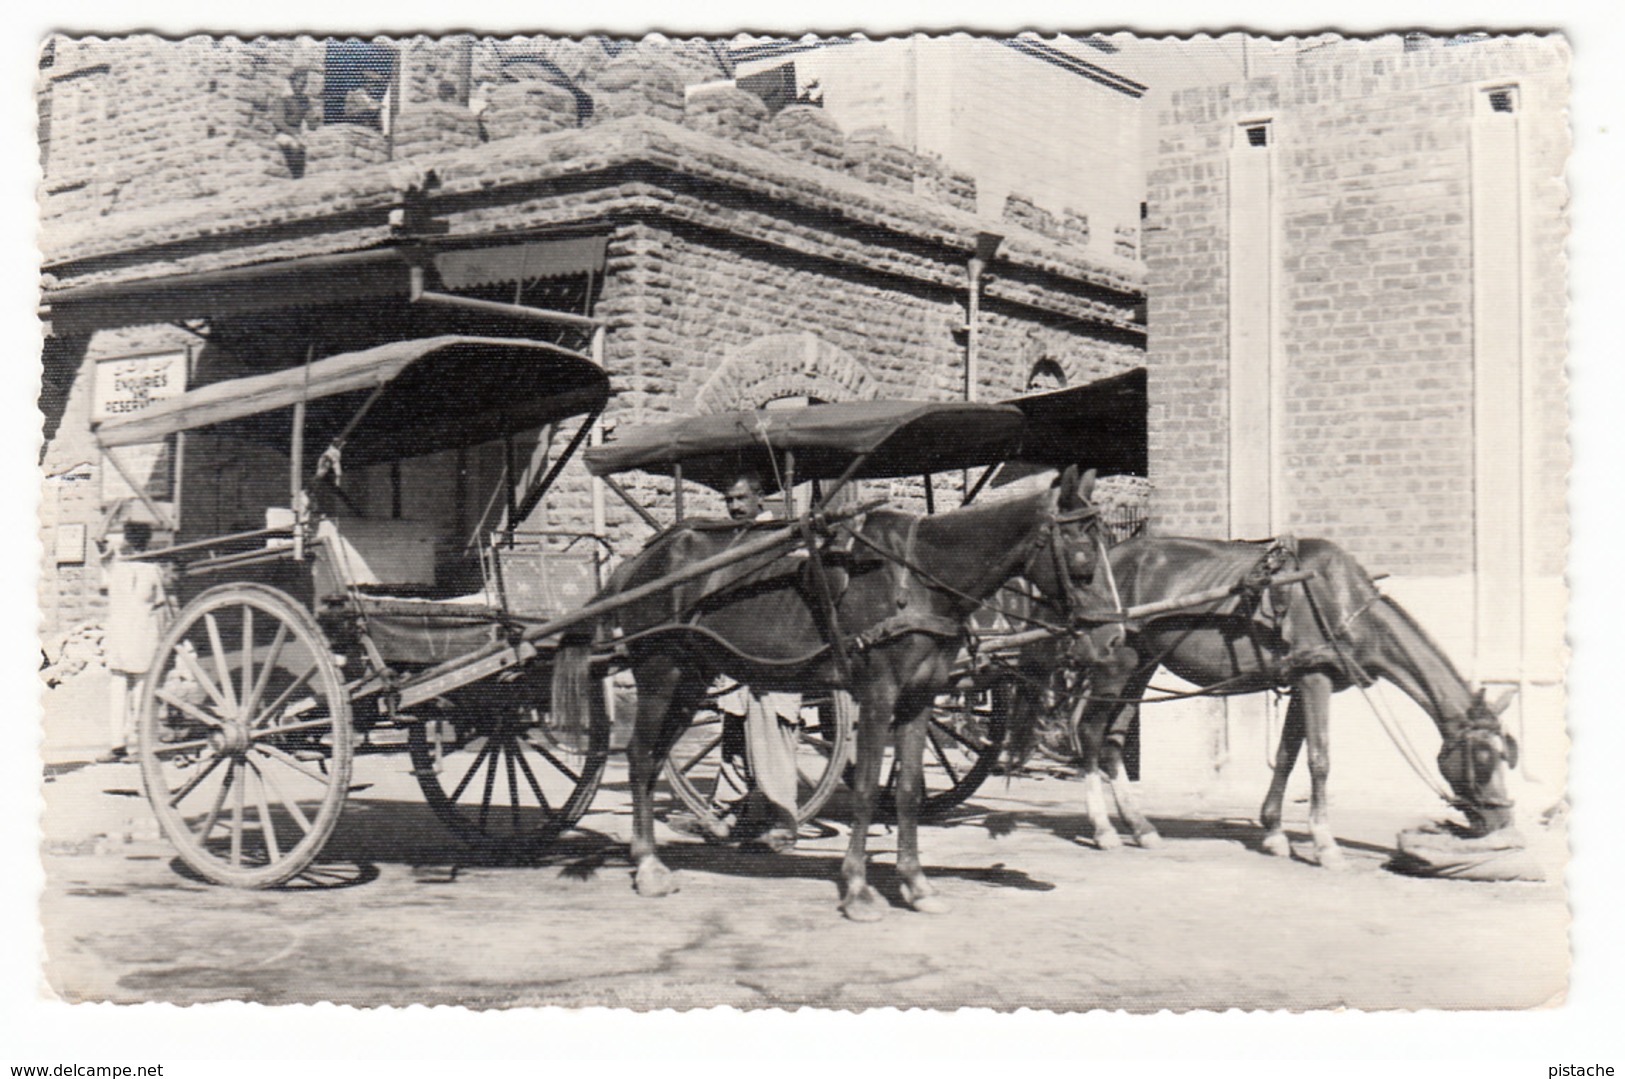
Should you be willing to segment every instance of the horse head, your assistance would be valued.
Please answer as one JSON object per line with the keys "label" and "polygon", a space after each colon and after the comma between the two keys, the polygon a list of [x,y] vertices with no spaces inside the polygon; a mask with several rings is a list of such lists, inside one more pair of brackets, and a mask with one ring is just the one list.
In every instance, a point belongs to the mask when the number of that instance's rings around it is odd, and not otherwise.
{"label": "horse head", "polygon": [[1506,790],[1506,773],[1517,766],[1520,751],[1516,739],[1502,727],[1500,716],[1510,704],[1517,690],[1509,690],[1493,702],[1487,701],[1485,691],[1479,688],[1472,696],[1466,715],[1453,733],[1445,739],[1438,756],[1440,771],[1459,798],[1459,806],[1479,831],[1486,834],[1511,825],[1513,803]]}
{"label": "horse head", "polygon": [[1043,595],[1059,602],[1070,616],[1085,608],[1083,593],[1092,582],[1099,560],[1105,549],[1101,518],[1091,499],[1095,481],[1095,470],[1081,473],[1076,465],[1067,468],[1053,484],[1045,504],[1047,516],[1037,536],[1037,541],[1022,573]]}

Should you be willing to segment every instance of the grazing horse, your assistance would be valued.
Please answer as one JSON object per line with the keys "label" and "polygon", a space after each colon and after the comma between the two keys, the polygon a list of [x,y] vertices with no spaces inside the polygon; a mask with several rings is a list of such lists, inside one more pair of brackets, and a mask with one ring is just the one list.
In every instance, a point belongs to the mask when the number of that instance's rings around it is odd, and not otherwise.
{"label": "grazing horse", "polygon": [[[1443,738],[1436,764],[1479,833],[1497,831],[1513,822],[1502,766],[1516,767],[1517,745],[1498,720],[1511,694],[1492,704],[1468,685],[1434,641],[1397,602],[1382,595],[1351,556],[1327,540],[1309,539],[1270,548],[1254,543],[1147,537],[1130,540],[1110,550],[1108,572],[1098,570],[1095,588],[1114,580],[1124,608],[1172,599],[1247,581],[1236,597],[1147,619],[1143,625],[1130,625],[1125,647],[1093,667],[1091,699],[1081,721],[1086,810],[1098,845],[1104,850],[1121,845],[1106,812],[1100,781],[1110,782],[1124,817],[1143,845],[1154,845],[1158,833],[1134,804],[1123,776],[1121,741],[1153,673],[1159,666],[1218,695],[1237,695],[1287,687],[1291,694],[1271,784],[1260,813],[1264,850],[1277,856],[1291,853],[1282,825],[1282,797],[1302,745],[1307,738],[1311,789],[1310,829],[1317,863],[1339,869],[1343,862],[1328,821],[1326,787],[1329,768],[1328,716],[1330,694],[1383,678],[1397,686],[1430,716]],[[1272,557],[1271,570],[1310,570],[1314,575],[1300,583],[1271,585],[1261,570],[1266,553]]]}
{"label": "grazing horse", "polygon": [[[1051,489],[1016,499],[924,517],[887,509],[870,512],[819,553],[826,580],[820,584],[805,552],[763,556],[653,594],[607,615],[598,627],[599,644],[613,644],[626,659],[637,685],[638,711],[628,754],[634,810],[631,849],[636,891],[650,897],[676,891],[674,876],[658,857],[654,834],[653,791],[661,764],[692,719],[709,684],[721,673],[758,691],[821,689],[847,682],[859,704],[858,747],[851,843],[842,865],[841,910],[854,921],[883,918],[887,904],[867,882],[866,846],[888,734],[896,731],[898,870],[903,898],[916,911],[938,913],[948,909],[919,863],[917,832],[926,728],[934,697],[945,689],[967,617],[1006,581],[1020,574],[1050,595],[1076,594],[1089,580],[1096,548],[1086,537],[1094,516],[1088,499],[1094,478],[1070,468]],[[650,583],[727,550],[750,532],[716,522],[676,526],[652,540],[640,554],[618,568],[600,599]],[[565,642],[555,667],[555,700],[583,685],[586,650],[581,642]],[[834,618],[819,595],[832,592]]]}

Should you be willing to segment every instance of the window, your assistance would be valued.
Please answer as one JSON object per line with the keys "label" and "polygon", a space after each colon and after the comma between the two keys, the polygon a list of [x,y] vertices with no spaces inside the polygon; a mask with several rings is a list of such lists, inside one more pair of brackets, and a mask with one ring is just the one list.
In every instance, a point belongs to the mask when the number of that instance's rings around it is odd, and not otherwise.
{"label": "window", "polygon": [[398,87],[395,49],[390,45],[352,40],[343,41],[331,40],[327,42],[324,68],[323,119],[328,124],[345,123],[358,124],[387,132],[398,101]]}
{"label": "window", "polygon": [[1491,113],[1512,114],[1517,113],[1517,100],[1518,88],[1514,86],[1505,86],[1486,89],[1481,96],[1481,107],[1486,107]]}

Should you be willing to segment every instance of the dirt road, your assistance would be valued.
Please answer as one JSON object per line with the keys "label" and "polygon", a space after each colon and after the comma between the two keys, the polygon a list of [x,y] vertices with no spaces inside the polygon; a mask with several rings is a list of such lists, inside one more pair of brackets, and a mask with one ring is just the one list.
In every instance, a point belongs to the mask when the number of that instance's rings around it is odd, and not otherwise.
{"label": "dirt road", "polygon": [[[340,1002],[359,1005],[460,1003],[477,1007],[596,1004],[628,1007],[954,1005],[1067,1009],[1520,1007],[1552,1001],[1566,986],[1568,914],[1559,872],[1543,884],[1489,884],[1407,878],[1383,869],[1397,830],[1419,822],[1415,811],[1339,805],[1335,821],[1352,865],[1341,875],[1259,853],[1250,807],[1154,797],[1147,806],[1169,841],[1163,849],[1103,853],[1077,838],[1085,831],[1075,782],[1052,777],[990,782],[948,825],[922,831],[925,863],[955,907],[949,915],[927,917],[896,906],[884,923],[855,926],[837,915],[835,877],[846,834],[840,823],[810,830],[792,856],[751,855],[662,832],[684,884],[678,896],[648,901],[631,892],[623,845],[631,824],[623,771],[613,769],[581,833],[539,866],[469,864],[421,803],[398,756],[361,761],[357,778],[373,785],[353,798],[324,859],[324,886],[238,893],[189,878],[154,829],[131,765],[63,770],[46,784],[44,921],[50,983],[66,1000]],[[897,903],[890,834],[878,835],[877,885]],[[1561,830],[1535,828],[1536,853],[1553,868],[1562,866]]]}

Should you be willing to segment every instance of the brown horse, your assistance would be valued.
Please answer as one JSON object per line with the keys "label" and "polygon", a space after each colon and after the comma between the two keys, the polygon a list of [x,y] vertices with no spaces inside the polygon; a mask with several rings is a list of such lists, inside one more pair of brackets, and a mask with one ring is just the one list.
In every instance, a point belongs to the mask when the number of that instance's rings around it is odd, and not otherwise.
{"label": "brown horse", "polygon": [[1137,538],[1110,550],[1110,574],[1097,572],[1096,590],[1114,582],[1124,608],[1191,595],[1251,578],[1256,586],[1237,597],[1152,618],[1130,629],[1123,649],[1093,667],[1091,697],[1081,722],[1086,809],[1097,843],[1103,850],[1121,845],[1106,810],[1100,781],[1110,782],[1125,820],[1144,846],[1159,841],[1154,827],[1137,808],[1123,775],[1122,742],[1152,675],[1160,667],[1219,696],[1288,688],[1291,695],[1270,787],[1260,813],[1265,851],[1280,856],[1291,852],[1282,827],[1282,797],[1303,743],[1307,739],[1311,785],[1310,829],[1318,864],[1338,869],[1343,862],[1328,821],[1326,789],[1329,766],[1328,714],[1330,694],[1382,678],[1397,686],[1431,717],[1443,739],[1436,764],[1477,832],[1486,833],[1511,825],[1513,805],[1506,792],[1503,766],[1516,767],[1517,744],[1497,719],[1511,694],[1492,705],[1466,683],[1434,640],[1396,602],[1382,595],[1352,557],[1328,540],[1304,539],[1295,548],[1279,546],[1275,569],[1312,571],[1313,576],[1299,583],[1270,586],[1258,572],[1265,545],[1177,538]]}
{"label": "brown horse", "polygon": [[[628,754],[634,808],[631,850],[637,892],[654,897],[677,890],[673,874],[657,855],[652,792],[662,763],[697,711],[708,685],[721,673],[758,691],[822,689],[843,684],[843,665],[860,708],[852,838],[842,866],[841,909],[852,920],[881,919],[887,905],[868,883],[866,846],[888,734],[896,734],[898,869],[904,901],[916,911],[935,913],[948,909],[919,861],[917,833],[926,729],[934,697],[945,689],[966,618],[1007,580],[1021,574],[1050,595],[1067,595],[1084,585],[1093,569],[1096,546],[1090,539],[1092,472],[1080,480],[1071,468],[1052,489],[1017,499],[922,517],[892,510],[876,510],[851,526],[857,537],[832,542],[822,556],[838,594],[832,627],[804,555],[759,557],[623,607],[598,627],[600,645],[613,641],[636,678],[638,712]],[[601,599],[626,591],[723,552],[750,533],[741,526],[709,521],[678,526],[658,536],[615,572]],[[579,644],[562,648],[555,674],[555,695],[581,684],[586,651]],[[838,635],[849,642],[844,662],[832,643]]]}

